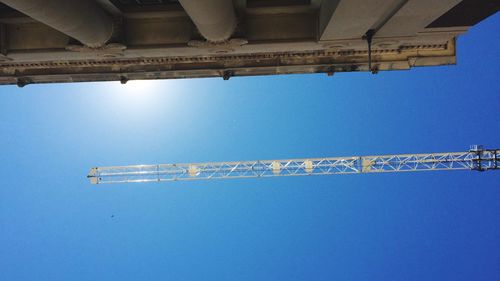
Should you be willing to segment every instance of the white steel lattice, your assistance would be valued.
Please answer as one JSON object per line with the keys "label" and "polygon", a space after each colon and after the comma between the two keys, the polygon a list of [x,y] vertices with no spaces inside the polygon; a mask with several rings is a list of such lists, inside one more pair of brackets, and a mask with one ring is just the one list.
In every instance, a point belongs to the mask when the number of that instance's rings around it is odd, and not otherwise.
{"label": "white steel lattice", "polygon": [[485,150],[481,149],[463,152],[420,154],[390,155],[351,157],[319,158],[279,160],[268,160],[233,162],[143,165],[99,167],[92,168],[88,176],[93,184],[109,183],[154,182],[188,180],[200,180],[234,178],[250,178],[284,176],[326,175],[341,174],[421,171],[446,170],[478,170],[482,171],[494,169],[498,169],[500,150]]}

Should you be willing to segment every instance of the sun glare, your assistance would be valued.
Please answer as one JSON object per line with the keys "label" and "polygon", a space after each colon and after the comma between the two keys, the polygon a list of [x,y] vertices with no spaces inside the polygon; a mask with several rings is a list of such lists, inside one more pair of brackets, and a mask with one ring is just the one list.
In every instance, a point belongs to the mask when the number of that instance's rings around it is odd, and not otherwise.
{"label": "sun glare", "polygon": [[153,80],[133,80],[123,84],[119,84],[117,85],[122,94],[132,97],[145,97],[150,96],[155,94],[155,89],[159,89],[159,81]]}
{"label": "sun glare", "polygon": [[160,81],[154,80],[132,80],[124,84],[118,82],[112,83],[112,89],[111,93],[115,102],[122,105],[127,106],[135,106],[133,107],[142,106],[150,106],[159,96],[162,86]]}
{"label": "sun glare", "polygon": [[106,83],[104,89],[108,102],[117,110],[126,110],[130,114],[147,114],[147,112],[153,110],[161,105],[162,108],[166,109],[172,105],[173,103],[179,87],[175,81],[155,80],[132,80],[124,84],[117,82]]}

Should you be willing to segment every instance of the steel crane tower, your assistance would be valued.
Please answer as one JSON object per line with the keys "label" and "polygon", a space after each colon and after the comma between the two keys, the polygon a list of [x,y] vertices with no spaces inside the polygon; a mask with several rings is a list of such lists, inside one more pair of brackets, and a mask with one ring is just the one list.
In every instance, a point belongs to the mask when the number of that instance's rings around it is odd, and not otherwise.
{"label": "steel crane tower", "polygon": [[473,145],[469,151],[461,152],[430,153],[426,154],[411,154],[320,158],[313,158],[278,160],[266,160],[231,162],[143,165],[98,167],[92,168],[87,176],[92,184],[121,183],[177,181],[241,178],[254,178],[284,176],[296,176],[348,174],[397,172],[435,171],[440,170],[468,170],[483,171],[500,169],[500,149],[485,149],[479,145]]}

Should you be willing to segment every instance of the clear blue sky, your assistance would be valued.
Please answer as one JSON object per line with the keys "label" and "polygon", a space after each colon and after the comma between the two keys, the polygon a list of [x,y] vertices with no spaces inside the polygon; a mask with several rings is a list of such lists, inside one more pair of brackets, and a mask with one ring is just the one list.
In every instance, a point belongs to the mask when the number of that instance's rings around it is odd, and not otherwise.
{"label": "clear blue sky", "polygon": [[117,82],[49,85],[30,85],[24,88],[0,86],[0,280],[489,280],[500,280],[500,172],[443,172],[262,179],[92,186],[85,177],[89,168],[98,165],[240,160],[468,150],[470,144],[484,144],[490,147],[500,147],[500,15],[495,15],[472,29],[458,40],[458,66],[423,68],[372,75],[365,73],[339,73],[332,78],[325,75],[302,75],[236,78],[226,81],[220,79],[200,79],[131,83],[124,87]]}

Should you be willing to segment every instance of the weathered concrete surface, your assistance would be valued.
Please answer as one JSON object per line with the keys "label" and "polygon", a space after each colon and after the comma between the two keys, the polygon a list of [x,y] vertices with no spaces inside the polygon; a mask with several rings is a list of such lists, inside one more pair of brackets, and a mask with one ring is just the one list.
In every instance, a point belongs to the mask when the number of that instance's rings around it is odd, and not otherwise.
{"label": "weathered concrete surface", "polygon": [[[312,0],[266,0],[256,1],[236,0],[226,5],[212,7],[222,8],[202,15],[200,21],[178,3],[167,2],[155,5],[141,5],[134,1],[122,2],[111,0],[42,0],[38,2],[62,1],[58,7],[74,17],[57,19],[62,22],[76,20],[79,24],[66,26],[74,28],[81,27],[84,33],[92,29],[93,33],[104,35],[97,41],[107,43],[96,48],[89,48],[78,44],[76,36],[61,28],[54,28],[36,18],[32,18],[0,4],[0,84],[19,84],[61,82],[102,81],[134,79],[166,79],[175,78],[222,77],[303,73],[326,73],[358,71],[368,71],[367,43],[361,36],[369,29],[377,29],[372,46],[373,68],[378,71],[408,69],[415,66],[449,65],[455,63],[455,39],[467,30],[468,26],[453,26],[453,20],[447,20],[446,27],[434,26],[430,29],[429,24],[449,11],[458,0],[433,1],[429,0]],[[111,32],[99,20],[81,25],[86,12],[76,15],[73,7],[68,7],[69,3],[83,11],[77,3],[90,3],[112,21],[114,29],[112,39],[108,40]],[[215,29],[217,36],[205,35],[199,23],[215,23],[223,28]],[[199,7],[206,5],[211,1],[196,1]],[[229,19],[227,26],[223,22]]]}
{"label": "weathered concrete surface", "polygon": [[408,36],[415,36],[418,32],[423,31],[425,27],[456,5],[462,1],[460,0],[410,0],[381,27],[376,36],[381,37]]}
{"label": "weathered concrete surface", "polygon": [[214,42],[219,42],[228,40],[233,33],[236,27],[236,17],[232,0],[205,0],[201,1],[197,0],[178,0],[181,4],[193,21],[202,35],[208,40]]}
{"label": "weathered concrete surface", "polygon": [[321,35],[321,40],[332,40],[356,38],[360,38],[370,29],[375,28],[391,15],[392,12],[405,2],[404,0],[349,0],[337,1],[324,1],[321,7],[320,29]]}
{"label": "weathered concrete surface", "polygon": [[40,22],[78,40],[84,44],[93,47],[99,47],[105,44],[111,38],[113,31],[113,23],[111,18],[92,0],[73,0],[69,1],[65,0],[2,0],[2,2]]}

